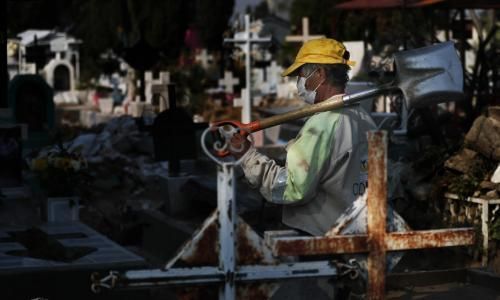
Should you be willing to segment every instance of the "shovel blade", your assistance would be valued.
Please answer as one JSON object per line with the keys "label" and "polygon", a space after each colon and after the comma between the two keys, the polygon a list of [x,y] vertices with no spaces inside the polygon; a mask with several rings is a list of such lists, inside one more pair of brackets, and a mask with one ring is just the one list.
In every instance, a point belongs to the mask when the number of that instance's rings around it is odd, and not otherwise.
{"label": "shovel blade", "polygon": [[403,93],[408,109],[422,107],[443,102],[456,101],[463,99],[463,73],[461,64],[454,46],[452,42],[446,42],[430,46],[401,52],[395,54],[396,77],[396,83]]}

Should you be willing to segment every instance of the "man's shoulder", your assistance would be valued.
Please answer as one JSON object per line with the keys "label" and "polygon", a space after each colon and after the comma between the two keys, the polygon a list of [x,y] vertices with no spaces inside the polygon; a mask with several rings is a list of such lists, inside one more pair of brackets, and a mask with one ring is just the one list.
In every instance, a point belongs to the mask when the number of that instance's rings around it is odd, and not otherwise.
{"label": "man's shoulder", "polygon": [[316,114],[311,117],[310,120],[312,119],[315,122],[325,122],[328,124],[333,122],[337,122],[342,113],[343,107],[339,109],[322,112]]}

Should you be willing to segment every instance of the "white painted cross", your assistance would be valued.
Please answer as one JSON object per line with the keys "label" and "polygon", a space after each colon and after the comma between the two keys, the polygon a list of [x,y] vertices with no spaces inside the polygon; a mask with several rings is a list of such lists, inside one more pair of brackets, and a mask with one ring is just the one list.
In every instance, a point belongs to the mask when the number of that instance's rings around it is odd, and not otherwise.
{"label": "white painted cross", "polygon": [[234,86],[239,84],[239,79],[234,77],[231,71],[225,71],[224,73],[224,77],[223,79],[219,79],[219,84],[220,86],[224,86],[225,93],[231,94],[234,93]]}
{"label": "white painted cross", "polygon": [[145,91],[146,103],[152,104],[152,101],[155,94],[160,95],[160,103],[159,107],[160,111],[162,111],[168,108],[168,83],[170,83],[170,76],[169,72],[160,72],[158,78],[156,79],[153,78],[153,72],[145,72]]}
{"label": "white painted cross", "polygon": [[[242,107],[242,112],[241,110],[242,118],[242,122],[244,123],[248,123],[249,121],[248,122],[244,121],[244,116],[247,116],[246,115],[250,116],[252,110],[250,105],[244,105],[250,103],[246,97],[251,94],[247,92],[245,87],[241,90],[241,94],[240,98],[234,98],[233,102],[233,106],[236,107]],[[263,145],[264,143],[264,136],[263,131],[253,132],[252,134],[254,142],[254,146],[259,147]],[[253,101],[255,105],[259,105],[261,100],[262,100],[262,97],[257,97],[253,99]]]}
{"label": "white painted cross", "polygon": [[242,90],[242,95],[241,99],[243,103],[242,118],[242,123],[247,123],[251,122],[251,106],[252,108],[251,99],[251,57],[250,52],[252,43],[268,43],[271,41],[271,37],[259,37],[254,33],[250,31],[250,19],[249,15],[245,15],[245,31],[241,33],[236,33],[233,39],[224,39],[224,42],[229,43],[227,42],[234,43],[242,49],[245,55],[246,84],[244,90]]}
{"label": "white painted cross", "polygon": [[299,42],[303,43],[312,39],[324,38],[326,36],[322,35],[309,35],[309,21],[307,17],[303,17],[302,20],[302,35],[288,36],[286,36],[286,41],[289,42]]}
{"label": "white painted cross", "polygon": [[195,61],[198,62],[200,62],[202,67],[205,69],[207,69],[210,61],[213,61],[213,55],[208,55],[207,51],[206,49],[202,49],[195,57]]}
{"label": "white painted cross", "polygon": [[242,107],[243,105],[246,101],[245,97],[247,96],[246,89],[247,88],[243,88],[242,90],[241,88],[241,94],[239,98],[234,98],[233,103],[233,107]]}
{"label": "white painted cross", "polygon": [[[268,84],[265,80],[264,75],[264,70],[262,69],[252,69],[252,86],[254,90],[255,91],[259,91],[262,93],[268,93]],[[255,106],[255,103],[253,103],[253,106]],[[251,100],[255,100],[255,98]]]}

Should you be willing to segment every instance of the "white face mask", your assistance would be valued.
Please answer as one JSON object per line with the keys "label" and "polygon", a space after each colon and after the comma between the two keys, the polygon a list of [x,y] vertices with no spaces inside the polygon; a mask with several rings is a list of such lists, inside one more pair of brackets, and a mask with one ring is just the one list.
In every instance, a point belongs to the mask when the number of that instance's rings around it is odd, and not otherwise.
{"label": "white face mask", "polygon": [[298,95],[302,100],[309,104],[314,104],[316,96],[316,90],[320,87],[321,83],[312,91],[307,90],[305,86],[307,79],[311,77],[317,70],[316,68],[316,70],[312,72],[309,76],[305,77],[299,77],[299,79],[297,83]]}

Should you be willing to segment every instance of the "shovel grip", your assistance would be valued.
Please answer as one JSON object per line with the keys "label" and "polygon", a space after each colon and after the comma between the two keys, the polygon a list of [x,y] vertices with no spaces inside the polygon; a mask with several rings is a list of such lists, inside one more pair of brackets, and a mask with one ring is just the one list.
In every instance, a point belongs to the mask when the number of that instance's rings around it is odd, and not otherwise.
{"label": "shovel grip", "polygon": [[223,121],[215,122],[213,125],[214,128],[226,126],[230,126],[235,128],[240,129],[240,134],[246,136],[250,133],[252,133],[261,130],[265,128],[261,128],[260,121],[255,121],[248,123],[242,123],[238,121],[232,120],[225,120]]}
{"label": "shovel grip", "polygon": [[310,116],[316,113],[321,112],[329,111],[343,107],[345,105],[342,97],[334,97],[325,101],[290,112],[251,122],[246,124],[233,120],[226,120],[214,123],[213,126],[215,128],[225,126],[229,126],[240,129],[240,134],[245,136],[249,133],[255,132],[284,123],[298,119]]}

